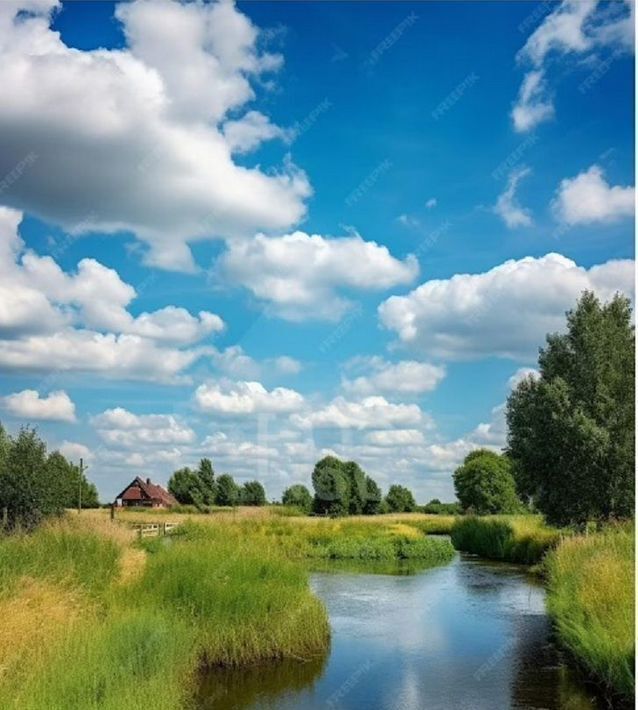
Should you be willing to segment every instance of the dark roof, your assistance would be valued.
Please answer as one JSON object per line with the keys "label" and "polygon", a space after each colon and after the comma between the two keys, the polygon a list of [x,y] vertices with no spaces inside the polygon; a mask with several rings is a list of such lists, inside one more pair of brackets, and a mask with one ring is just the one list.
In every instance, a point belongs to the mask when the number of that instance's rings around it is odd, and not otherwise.
{"label": "dark roof", "polygon": [[147,500],[158,501],[165,505],[176,505],[177,501],[171,494],[160,485],[152,483],[147,477],[146,482],[138,476],[116,497],[126,500]]}

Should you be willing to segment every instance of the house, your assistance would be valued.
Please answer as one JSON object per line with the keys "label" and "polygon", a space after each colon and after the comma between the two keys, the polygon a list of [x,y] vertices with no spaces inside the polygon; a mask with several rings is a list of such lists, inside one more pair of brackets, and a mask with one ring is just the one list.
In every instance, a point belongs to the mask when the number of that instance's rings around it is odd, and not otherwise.
{"label": "house", "polygon": [[129,507],[139,507],[168,508],[177,504],[177,500],[166,490],[158,484],[152,483],[150,478],[143,479],[136,477],[116,498],[116,506]]}

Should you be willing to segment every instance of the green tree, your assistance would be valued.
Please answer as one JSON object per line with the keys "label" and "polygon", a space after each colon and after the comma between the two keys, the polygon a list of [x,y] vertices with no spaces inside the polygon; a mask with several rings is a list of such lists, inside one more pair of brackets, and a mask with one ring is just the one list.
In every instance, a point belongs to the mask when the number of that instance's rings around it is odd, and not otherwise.
{"label": "green tree", "polygon": [[362,514],[365,506],[367,496],[366,479],[366,475],[359,465],[353,461],[349,461],[341,464],[341,469],[348,483],[349,490],[348,493],[348,513],[355,515]]}
{"label": "green tree", "polygon": [[516,486],[509,457],[484,449],[478,449],[467,455],[463,463],[454,473],[453,477],[456,494],[463,509],[468,510],[480,515],[503,513],[514,513],[520,510],[521,505],[516,492]]}
{"label": "green tree", "polygon": [[195,505],[198,507],[204,506],[204,492],[202,489],[202,481],[196,472],[187,467],[174,471],[168,483],[168,489],[178,502],[185,505]]}
{"label": "green tree", "polygon": [[47,457],[44,472],[52,500],[62,508],[76,508],[81,501],[82,508],[94,508],[99,506],[98,494],[96,487],[88,481],[85,475],[81,473],[79,467],[70,462],[58,451],[54,451]]}
{"label": "green tree", "polygon": [[308,489],[303,485],[299,484],[295,484],[285,490],[282,497],[282,502],[284,505],[297,507],[307,514],[312,510],[312,497]]}
{"label": "green tree", "polygon": [[545,514],[549,522],[560,525],[582,524],[591,519],[603,520],[630,517],[634,514],[635,416],[635,388],[634,371],[635,341],[629,299],[619,295],[603,305],[593,293],[584,292],[575,309],[567,312],[567,331],[563,334],[550,334],[539,356],[540,377],[523,380],[509,397],[507,406],[508,452],[512,459],[519,492]]}
{"label": "green tree", "polygon": [[412,492],[404,486],[394,484],[390,487],[385,499],[386,504],[389,512],[413,512],[416,508],[416,504]]}
{"label": "green tree", "polygon": [[343,462],[335,457],[327,456],[316,463],[312,475],[312,481],[315,493],[313,504],[314,511],[319,514],[338,515],[346,515],[349,510],[349,499],[350,487],[348,479],[343,470]]}
{"label": "green tree", "polygon": [[216,487],[214,470],[211,460],[207,458],[202,458],[199,463],[196,473],[200,481],[200,486],[203,502],[207,505],[214,505],[216,498]]}
{"label": "green tree", "polygon": [[221,506],[234,506],[238,504],[239,500],[239,488],[230,474],[222,474],[217,481],[217,492],[216,503]]}
{"label": "green tree", "polygon": [[262,506],[266,504],[266,495],[263,485],[257,481],[250,481],[245,483],[244,483],[240,490],[239,499],[242,505],[251,506]]}
{"label": "green tree", "polygon": [[7,435],[3,433],[4,462],[0,471],[0,510],[6,510],[8,524],[10,528],[18,526],[30,528],[36,525],[47,516],[61,513],[63,509],[59,497],[52,488],[46,469],[46,445],[39,437],[35,429],[23,426],[15,439],[7,441]]}
{"label": "green tree", "polygon": [[380,513],[383,498],[381,490],[375,481],[371,477],[367,476],[365,477],[366,497],[363,509],[363,513],[367,515],[374,515]]}

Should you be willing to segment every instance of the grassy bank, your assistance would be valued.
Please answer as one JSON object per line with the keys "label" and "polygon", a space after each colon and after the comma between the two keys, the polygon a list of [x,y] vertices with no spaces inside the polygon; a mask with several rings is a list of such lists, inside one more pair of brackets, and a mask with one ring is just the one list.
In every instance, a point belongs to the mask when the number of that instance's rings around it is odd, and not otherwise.
{"label": "grassy bank", "polygon": [[[324,605],[310,592],[307,572],[310,562],[336,560],[373,564],[415,561],[422,567],[448,562],[455,552],[448,540],[424,537],[425,516],[390,516],[342,520],[292,518],[254,509],[245,515],[240,511],[223,511],[211,515],[180,514],[179,534],[169,539],[152,538],[138,543],[135,532],[127,524],[112,524],[105,511],[91,511],[46,525],[31,534],[0,538],[0,707],[24,710],[66,710],[70,708],[99,708],[109,710],[141,710],[148,707],[148,697],[157,710],[186,708],[194,692],[200,666],[217,664],[234,667],[272,659],[321,659],[329,643],[329,628]],[[153,513],[140,512],[125,519],[149,521]]]}
{"label": "grassy bank", "polygon": [[523,564],[535,564],[541,561],[546,552],[556,546],[560,541],[560,532],[545,525],[541,516],[495,516],[459,518],[451,528],[451,540],[456,549],[491,559]]}
{"label": "grassy bank", "polygon": [[240,538],[239,528],[224,531],[192,525],[188,533],[166,544],[137,545],[133,532],[120,526],[72,519],[46,526],[31,535],[0,539],[0,613],[4,621],[0,628],[0,707],[24,710],[95,708],[142,710],[153,697],[153,707],[168,710],[185,707],[194,690],[196,673],[201,664],[243,664],[275,658],[306,658],[323,655],[329,642],[329,629],[324,606],[310,593],[306,571],[272,547],[261,549]]}
{"label": "grassy bank", "polygon": [[548,594],[548,608],[554,620],[562,642],[585,667],[609,689],[627,698],[632,698],[634,691],[634,658],[635,652],[634,629],[634,535],[632,527],[628,526],[586,536],[579,536],[564,540],[558,548],[548,555],[546,562]]}

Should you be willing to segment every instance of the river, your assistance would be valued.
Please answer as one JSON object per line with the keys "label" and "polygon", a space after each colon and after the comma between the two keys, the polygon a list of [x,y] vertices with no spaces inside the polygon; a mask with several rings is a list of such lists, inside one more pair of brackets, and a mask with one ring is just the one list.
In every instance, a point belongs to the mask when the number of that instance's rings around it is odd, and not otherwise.
{"label": "river", "polygon": [[274,709],[278,710],[328,708],[372,710],[499,710],[510,708],[560,710],[595,710],[599,707],[591,692],[564,663],[553,642],[551,626],[544,607],[544,589],[523,568],[502,563],[492,563],[459,554],[450,565],[408,574],[369,574],[344,571],[316,572],[311,577],[312,588],[328,607],[332,632],[331,648],[326,658],[303,662],[293,661],[234,670],[213,670],[207,673],[200,690],[200,710]]}

